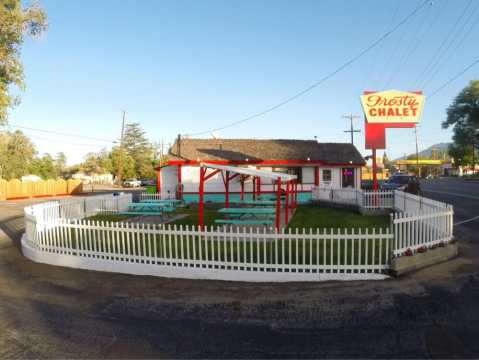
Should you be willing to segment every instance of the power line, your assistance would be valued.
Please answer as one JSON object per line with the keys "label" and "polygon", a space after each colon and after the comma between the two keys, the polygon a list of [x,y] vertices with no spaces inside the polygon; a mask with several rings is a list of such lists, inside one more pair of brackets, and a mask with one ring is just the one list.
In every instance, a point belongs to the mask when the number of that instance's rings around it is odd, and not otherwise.
{"label": "power line", "polygon": [[223,126],[195,133],[187,134],[184,136],[192,136],[201,135],[222,130],[243,123],[271,112],[293,101],[317,87],[359,59],[365,54],[369,52],[403,25],[426,5],[431,0],[425,0],[420,4],[397,24],[392,29],[388,31],[367,47],[333,71],[316,82],[301,91],[279,103],[258,113],[254,114],[250,116]]}
{"label": "power line", "polygon": [[475,61],[462,70],[450,79],[444,83],[430,94],[428,97],[429,99],[435,95],[454,81],[469,70],[471,68],[479,63],[479,59],[478,57]]}
{"label": "power line", "polygon": [[421,83],[428,72],[434,68],[436,64],[437,59],[442,57],[442,51],[444,47],[448,42],[453,33],[455,33],[457,27],[463,18],[466,14],[467,10],[471,4],[473,0],[469,0],[469,1],[449,32],[448,32],[446,37],[443,40],[440,45],[437,49],[435,53],[428,62],[425,67],[417,77],[414,82],[413,87],[417,84]]}
{"label": "power line", "polygon": [[[406,45],[403,54],[400,58],[399,62],[390,76],[385,86],[387,88],[405,67],[409,60],[412,56],[425,36],[427,34],[438,18],[432,10],[430,13],[432,18],[430,22],[426,21],[425,17],[423,22],[418,18],[419,24],[417,30],[413,30],[409,44],[406,41]],[[437,14],[439,14],[444,6],[445,2],[443,0],[442,6],[438,6]],[[430,5],[431,7],[435,4],[431,1]],[[423,33],[423,28],[426,30]]]}
{"label": "power line", "polygon": [[[386,74],[387,72],[386,70],[396,57],[396,54],[400,46],[400,45],[405,37],[407,31],[406,30],[402,32],[401,32],[400,36],[395,45],[393,45],[393,49],[390,53],[390,56],[387,62],[386,62],[383,74]],[[385,89],[388,85],[389,81],[387,78],[384,87]],[[410,27],[412,28],[412,23]]]}
{"label": "power line", "polygon": [[[438,74],[440,70],[451,56],[456,54],[458,49],[459,49],[465,40],[472,31],[479,20],[479,16],[474,22],[474,16],[476,12],[479,8],[479,1],[476,6],[465,21],[455,37],[459,37],[464,29],[465,31],[460,39],[456,42],[456,46],[450,52],[449,49],[453,45],[454,41],[450,42],[448,47],[444,53],[444,58],[438,60],[438,61],[435,65],[435,70],[430,69],[432,70],[428,78],[424,80],[422,87],[426,87],[434,78]],[[465,27],[468,25],[470,20],[472,20],[468,28]]]}
{"label": "power line", "polygon": [[51,130],[49,130],[37,128],[28,127],[14,124],[8,124],[8,126],[11,126],[17,128],[46,133],[57,135],[73,137],[81,138],[98,141],[114,143],[116,141],[109,139],[99,138],[74,134],[64,133]]}
{"label": "power line", "polygon": [[51,143],[61,143],[70,145],[75,146],[94,147],[104,147],[104,145],[100,144],[94,144],[78,143],[62,140],[47,138],[35,135],[28,135],[29,138],[37,139],[38,140],[47,141]]}

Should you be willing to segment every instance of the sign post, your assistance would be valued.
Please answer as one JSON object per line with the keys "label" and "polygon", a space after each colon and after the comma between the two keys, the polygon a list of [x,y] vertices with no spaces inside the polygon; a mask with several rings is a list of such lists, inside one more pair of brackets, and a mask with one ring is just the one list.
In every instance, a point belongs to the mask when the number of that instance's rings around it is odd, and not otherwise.
{"label": "sign post", "polygon": [[421,91],[409,92],[404,92],[396,90],[388,90],[383,92],[365,91],[361,97],[361,101],[365,116],[365,147],[372,150],[373,191],[378,191],[376,153],[376,149],[386,149],[385,130],[388,128],[412,128],[418,123],[423,109],[425,98]]}

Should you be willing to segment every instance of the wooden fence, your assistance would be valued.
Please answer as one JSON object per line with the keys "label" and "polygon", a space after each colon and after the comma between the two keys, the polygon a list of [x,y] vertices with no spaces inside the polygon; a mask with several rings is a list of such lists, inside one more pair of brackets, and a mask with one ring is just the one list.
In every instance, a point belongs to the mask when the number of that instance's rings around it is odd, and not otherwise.
{"label": "wooden fence", "polygon": [[16,179],[8,180],[0,179],[0,200],[27,198],[37,197],[52,196],[77,194],[83,192],[81,181],[71,179],[67,180],[59,179],[56,180],[52,179],[37,181],[23,181]]}

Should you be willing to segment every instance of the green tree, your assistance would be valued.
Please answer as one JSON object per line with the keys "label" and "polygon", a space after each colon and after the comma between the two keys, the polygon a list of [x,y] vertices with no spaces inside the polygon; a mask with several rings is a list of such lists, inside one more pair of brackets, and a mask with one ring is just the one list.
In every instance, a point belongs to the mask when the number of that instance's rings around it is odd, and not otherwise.
{"label": "green tree", "polygon": [[477,149],[479,149],[479,80],[473,80],[456,97],[451,105],[447,108],[447,118],[442,124],[443,128],[448,128],[453,126],[453,140],[454,144],[449,153],[452,157],[457,158],[466,159],[470,152],[470,164],[472,165],[473,159],[477,164]]}
{"label": "green tree", "polygon": [[29,172],[32,174],[37,175],[45,179],[53,179],[57,178],[57,173],[54,159],[51,155],[47,153],[42,156],[43,157],[38,157],[32,160],[29,166]]}
{"label": "green tree", "polygon": [[67,160],[66,155],[62,152],[58,152],[54,161],[55,163],[55,167],[57,175],[58,176],[65,176],[65,175],[67,168],[66,164]]}
{"label": "green tree", "polygon": [[[134,162],[134,176],[143,178],[144,177],[154,177],[155,173],[154,171],[155,149],[146,137],[145,132],[138,123],[131,123],[126,125],[123,140],[123,148],[127,156],[131,157]],[[123,176],[126,176],[125,172]]]}
{"label": "green tree", "polygon": [[383,155],[383,160],[384,168],[390,170],[388,171],[392,171],[394,169],[394,165],[389,159],[385,151]]}
{"label": "green tree", "polygon": [[33,161],[36,151],[34,144],[20,131],[18,130],[12,133],[8,132],[0,133],[0,177],[8,180],[14,178],[19,178],[22,176],[27,174],[29,169],[29,164]]}
{"label": "green tree", "polygon": [[136,177],[135,160],[128,154],[124,150],[123,156],[120,155],[121,151],[119,147],[114,147],[111,152],[110,156],[112,165],[112,170],[114,174],[119,174],[120,167],[120,163],[122,164],[121,167],[122,169],[123,179]]}
{"label": "green tree", "polygon": [[472,158],[473,160],[472,152],[472,148],[469,146],[465,147],[457,144],[451,144],[450,146],[449,144],[448,152],[450,156],[454,161],[454,165],[457,167],[459,166],[463,166],[472,164]]}
{"label": "green tree", "polygon": [[42,8],[35,2],[31,5],[23,8],[21,0],[1,0],[0,3],[0,124],[6,122],[9,108],[19,103],[19,98],[12,94],[13,86],[23,90],[25,88],[23,67],[20,56],[20,50],[26,36],[38,36],[47,29],[47,21],[46,14]]}
{"label": "green tree", "polygon": [[95,174],[99,174],[103,173],[103,169],[101,167],[100,160],[98,154],[94,153],[88,153],[85,157],[85,159],[80,168],[84,173],[88,175]]}

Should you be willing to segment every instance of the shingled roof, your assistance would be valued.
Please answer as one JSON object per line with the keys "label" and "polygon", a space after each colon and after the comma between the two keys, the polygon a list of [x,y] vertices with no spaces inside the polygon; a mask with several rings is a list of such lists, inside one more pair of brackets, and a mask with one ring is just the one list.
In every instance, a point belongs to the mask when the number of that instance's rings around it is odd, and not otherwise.
{"label": "shingled roof", "polygon": [[215,160],[244,161],[247,159],[251,161],[274,160],[300,160],[323,161],[328,164],[351,163],[357,165],[364,165],[365,161],[354,145],[347,143],[319,143],[314,140],[294,140],[272,139],[268,140],[258,139],[193,139],[189,138],[180,140],[180,147],[177,140],[169,150],[168,160],[190,160],[194,161],[198,159],[202,161]]}

